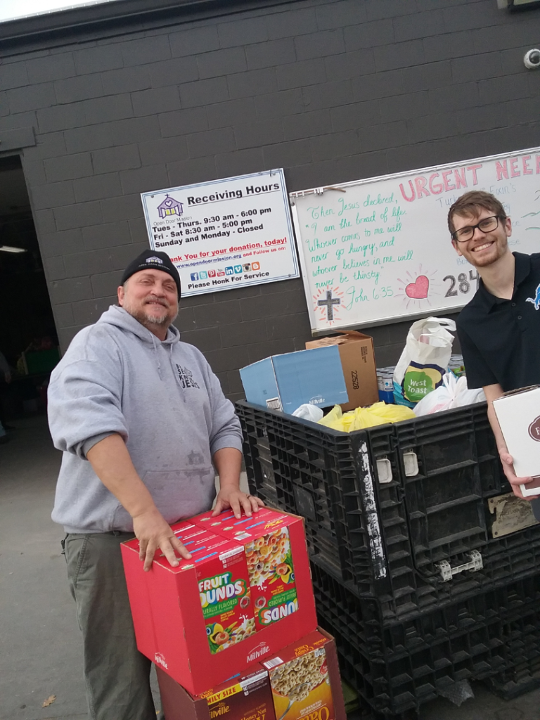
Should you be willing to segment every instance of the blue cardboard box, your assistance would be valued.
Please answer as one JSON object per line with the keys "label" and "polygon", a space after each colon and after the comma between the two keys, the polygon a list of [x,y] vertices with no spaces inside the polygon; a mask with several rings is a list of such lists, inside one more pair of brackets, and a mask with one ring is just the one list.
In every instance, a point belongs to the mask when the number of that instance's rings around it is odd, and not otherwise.
{"label": "blue cardboard box", "polygon": [[280,410],[291,415],[301,405],[307,403],[322,407],[349,402],[338,346],[329,346],[272,356],[241,369],[240,373],[247,401],[267,408]]}

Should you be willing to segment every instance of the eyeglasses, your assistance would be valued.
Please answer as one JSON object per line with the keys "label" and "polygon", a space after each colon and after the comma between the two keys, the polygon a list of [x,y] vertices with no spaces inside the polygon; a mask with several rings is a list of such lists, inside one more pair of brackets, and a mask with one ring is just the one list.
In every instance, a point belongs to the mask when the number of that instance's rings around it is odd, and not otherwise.
{"label": "eyeglasses", "polygon": [[477,225],[463,227],[451,234],[452,239],[458,242],[467,242],[471,240],[474,234],[474,231],[478,228],[481,232],[486,233],[493,231],[497,228],[500,220],[505,220],[506,218],[502,216],[495,215],[482,219]]}

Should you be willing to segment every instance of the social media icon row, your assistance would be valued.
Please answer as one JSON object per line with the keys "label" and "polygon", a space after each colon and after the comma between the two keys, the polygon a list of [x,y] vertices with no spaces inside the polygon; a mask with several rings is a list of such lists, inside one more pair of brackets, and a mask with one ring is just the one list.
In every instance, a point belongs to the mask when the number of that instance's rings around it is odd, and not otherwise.
{"label": "social media icon row", "polygon": [[228,275],[226,276],[237,274],[244,272],[256,271],[260,269],[260,262],[254,262],[252,263],[247,263],[243,265],[226,266],[225,270],[213,270],[196,272],[190,274],[191,281],[204,280],[208,278],[218,277]]}

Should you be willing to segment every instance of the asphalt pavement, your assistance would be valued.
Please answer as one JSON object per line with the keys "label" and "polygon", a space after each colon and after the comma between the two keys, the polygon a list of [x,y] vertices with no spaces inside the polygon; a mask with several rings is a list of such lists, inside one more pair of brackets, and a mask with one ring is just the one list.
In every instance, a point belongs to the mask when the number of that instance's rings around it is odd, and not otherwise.
{"label": "asphalt pavement", "polygon": [[[14,421],[16,429],[10,436],[10,442],[0,448],[0,720],[87,720],[82,663],[81,637],[77,624],[74,604],[68,590],[60,542],[64,532],[50,520],[56,477],[62,456],[52,446],[44,415],[38,415]],[[442,698],[427,704],[421,709],[420,720],[540,720],[540,689],[508,702],[503,701],[478,683],[473,688],[475,697],[467,700],[459,707]],[[156,691],[156,708],[160,708],[159,697]]]}

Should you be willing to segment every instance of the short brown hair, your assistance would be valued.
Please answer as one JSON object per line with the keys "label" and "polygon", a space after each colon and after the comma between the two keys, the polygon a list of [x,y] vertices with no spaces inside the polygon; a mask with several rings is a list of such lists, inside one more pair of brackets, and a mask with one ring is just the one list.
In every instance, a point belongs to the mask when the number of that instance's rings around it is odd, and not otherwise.
{"label": "short brown hair", "polygon": [[451,234],[455,233],[455,227],[453,221],[453,215],[464,216],[477,216],[484,209],[491,211],[500,218],[506,218],[507,216],[502,204],[494,195],[483,191],[469,191],[461,196],[450,208],[448,214],[448,226]]}

